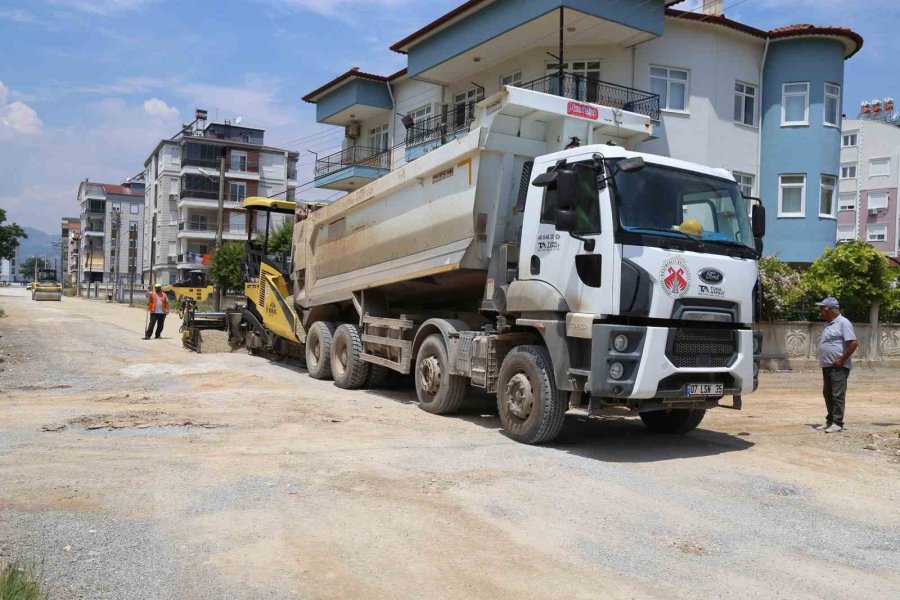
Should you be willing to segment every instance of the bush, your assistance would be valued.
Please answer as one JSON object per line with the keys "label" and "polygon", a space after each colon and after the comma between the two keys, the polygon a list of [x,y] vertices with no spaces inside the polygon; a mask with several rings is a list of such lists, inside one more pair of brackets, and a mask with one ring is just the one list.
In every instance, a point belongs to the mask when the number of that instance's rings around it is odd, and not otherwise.
{"label": "bush", "polygon": [[36,569],[23,567],[14,563],[4,565],[0,564],[0,600],[42,600],[47,597],[42,593],[36,573]]}
{"label": "bush", "polygon": [[246,256],[246,250],[244,242],[226,242],[219,251],[214,252],[209,265],[208,274],[209,280],[216,286],[221,288],[238,287],[242,286],[244,282],[244,274],[243,269]]}
{"label": "bush", "polygon": [[823,255],[813,263],[803,275],[803,286],[806,290],[805,299],[809,303],[830,296],[837,298],[841,305],[843,313],[851,320],[864,322],[868,321],[870,307],[874,304],[885,304],[891,300],[893,275],[886,257],[869,243],[854,241],[826,249]]}
{"label": "bush", "polygon": [[760,280],[762,289],[762,320],[769,321],[795,318],[795,314],[804,294],[801,275],[798,270],[774,257],[762,257],[758,263]]}

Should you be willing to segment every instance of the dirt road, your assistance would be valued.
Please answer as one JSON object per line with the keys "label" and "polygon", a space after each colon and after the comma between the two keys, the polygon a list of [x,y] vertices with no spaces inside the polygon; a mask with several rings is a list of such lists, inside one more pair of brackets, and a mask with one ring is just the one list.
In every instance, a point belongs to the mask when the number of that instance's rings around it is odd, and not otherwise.
{"label": "dirt road", "polygon": [[[713,411],[695,432],[683,437],[652,437],[639,422],[568,419],[562,438],[551,446],[525,447],[503,437],[492,401],[474,392],[462,416],[440,418],[417,409],[410,388],[350,393],[308,378],[299,368],[243,354],[196,355],[180,349],[175,318],[167,323],[164,340],[141,341],[142,312],[73,298],[59,303],[32,303],[21,289],[0,288],[0,370],[0,557],[27,557],[39,562],[54,598],[124,599],[301,598],[471,599],[476,598],[896,598],[900,593],[900,398],[898,372],[856,370],[851,378],[847,433],[827,436],[811,430],[823,417],[819,374],[765,374],[760,392],[745,400],[745,411]],[[864,450],[871,432],[883,436],[878,450]]]}

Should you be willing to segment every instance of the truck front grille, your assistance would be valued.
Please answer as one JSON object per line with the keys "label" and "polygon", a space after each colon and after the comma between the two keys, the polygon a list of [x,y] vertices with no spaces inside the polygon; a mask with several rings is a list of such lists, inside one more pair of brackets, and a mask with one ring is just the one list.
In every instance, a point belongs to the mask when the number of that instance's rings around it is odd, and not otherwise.
{"label": "truck front grille", "polygon": [[667,356],[674,366],[681,368],[689,368],[710,367],[719,368],[728,366],[733,362],[736,352],[736,335],[734,331],[721,329],[711,329],[677,328],[670,336],[667,351]]}

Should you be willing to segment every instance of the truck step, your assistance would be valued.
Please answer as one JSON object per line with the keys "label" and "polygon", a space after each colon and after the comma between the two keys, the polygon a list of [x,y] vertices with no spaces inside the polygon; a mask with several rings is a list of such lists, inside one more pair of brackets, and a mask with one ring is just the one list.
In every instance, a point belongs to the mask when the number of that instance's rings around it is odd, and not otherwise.
{"label": "truck step", "polygon": [[367,343],[384,345],[388,346],[397,347],[407,351],[411,350],[412,342],[408,340],[379,336],[368,334],[362,334],[362,341]]}
{"label": "truck step", "polygon": [[407,361],[402,364],[386,358],[365,353],[359,356],[363,361],[383,366],[404,374],[409,374],[409,362]]}
{"label": "truck step", "polygon": [[371,316],[367,314],[363,318],[363,323],[377,327],[381,327],[404,330],[413,328],[416,324],[411,320],[402,318],[398,319]]}

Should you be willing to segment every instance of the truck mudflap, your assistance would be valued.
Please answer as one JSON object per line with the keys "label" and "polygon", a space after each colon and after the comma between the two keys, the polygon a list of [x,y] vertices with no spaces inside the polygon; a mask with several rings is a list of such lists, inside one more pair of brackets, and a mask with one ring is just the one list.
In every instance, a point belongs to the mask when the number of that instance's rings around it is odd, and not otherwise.
{"label": "truck mudflap", "polygon": [[736,396],[753,391],[757,384],[760,340],[757,332],[745,329],[704,328],[700,327],[651,327],[594,323],[592,331],[591,374],[586,387],[592,396],[626,399],[655,399],[696,401],[717,400],[724,396]]}

